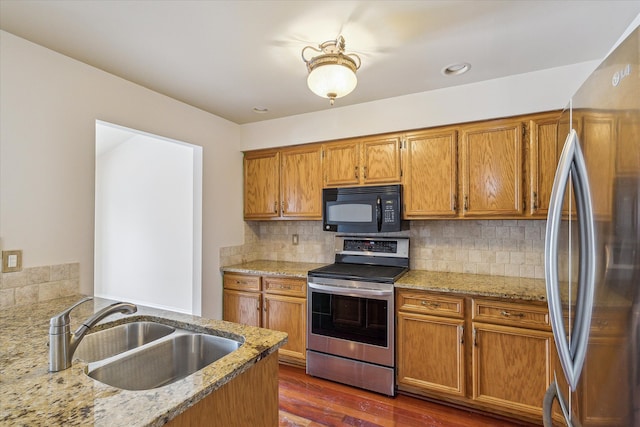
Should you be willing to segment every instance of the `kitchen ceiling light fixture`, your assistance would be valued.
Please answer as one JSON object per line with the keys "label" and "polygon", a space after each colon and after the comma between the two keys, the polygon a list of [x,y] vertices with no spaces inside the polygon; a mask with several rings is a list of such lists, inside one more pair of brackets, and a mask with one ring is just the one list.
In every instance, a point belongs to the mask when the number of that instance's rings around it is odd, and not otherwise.
{"label": "kitchen ceiling light fixture", "polygon": [[[343,36],[339,36],[336,40],[327,41],[321,44],[317,48],[310,46],[306,46],[302,51],[302,59],[307,64],[308,75],[307,82],[309,89],[317,95],[329,99],[332,106],[334,103],[335,99],[345,96],[354,90],[357,84],[356,71],[360,68],[361,60],[357,54],[344,54],[345,42]],[[308,48],[320,54],[309,59],[304,55]]]}

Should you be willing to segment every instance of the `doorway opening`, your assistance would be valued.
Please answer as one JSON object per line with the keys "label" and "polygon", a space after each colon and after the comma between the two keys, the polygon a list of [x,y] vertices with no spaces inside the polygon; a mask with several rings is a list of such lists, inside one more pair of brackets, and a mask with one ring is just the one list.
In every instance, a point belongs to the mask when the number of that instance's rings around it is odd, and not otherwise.
{"label": "doorway opening", "polygon": [[96,120],[95,230],[94,241],[94,296],[127,301],[148,306],[197,315],[201,314],[202,220],[202,147]]}

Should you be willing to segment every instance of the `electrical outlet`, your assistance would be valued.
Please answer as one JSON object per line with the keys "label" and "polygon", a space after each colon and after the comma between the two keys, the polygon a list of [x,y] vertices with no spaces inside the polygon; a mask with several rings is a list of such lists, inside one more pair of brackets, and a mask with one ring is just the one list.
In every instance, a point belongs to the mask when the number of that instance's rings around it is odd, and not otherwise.
{"label": "electrical outlet", "polygon": [[292,244],[294,245],[298,245],[299,241],[299,237],[298,234],[293,234],[292,237]]}
{"label": "electrical outlet", "polygon": [[4,273],[17,272],[22,270],[22,250],[12,250],[8,251],[2,251],[2,272]]}

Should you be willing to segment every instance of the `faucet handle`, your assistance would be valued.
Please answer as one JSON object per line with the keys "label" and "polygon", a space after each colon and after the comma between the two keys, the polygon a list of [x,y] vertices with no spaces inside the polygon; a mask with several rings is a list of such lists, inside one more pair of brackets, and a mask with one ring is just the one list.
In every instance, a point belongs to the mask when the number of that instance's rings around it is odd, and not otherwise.
{"label": "faucet handle", "polygon": [[69,315],[72,310],[81,304],[88,301],[93,300],[93,297],[89,296],[82,299],[74,304],[70,307],[58,314],[54,316],[50,319],[50,329],[67,326],[69,325],[70,321]]}

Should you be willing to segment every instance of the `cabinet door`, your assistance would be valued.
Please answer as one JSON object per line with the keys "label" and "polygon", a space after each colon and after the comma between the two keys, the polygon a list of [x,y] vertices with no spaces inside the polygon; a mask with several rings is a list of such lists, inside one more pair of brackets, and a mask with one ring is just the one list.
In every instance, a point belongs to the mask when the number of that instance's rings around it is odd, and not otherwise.
{"label": "cabinet door", "polygon": [[304,298],[264,293],[264,300],[263,327],[284,332],[288,334],[288,343],[279,349],[280,360],[302,363],[306,360],[306,299]]}
{"label": "cabinet door", "polygon": [[456,205],[457,197],[457,132],[453,130],[438,130],[431,132],[424,132],[406,135],[406,146],[403,161],[403,185],[404,215],[406,219],[419,219],[433,217],[448,217],[457,215]]}
{"label": "cabinet door", "polygon": [[401,139],[399,135],[390,136],[367,138],[362,141],[362,162],[360,180],[361,184],[391,184],[400,183],[401,177],[400,155]]}
{"label": "cabinet door", "polygon": [[463,216],[473,216],[518,215],[522,213],[523,208],[522,191],[522,142],[523,126],[520,121],[510,122],[499,121],[472,127],[464,128],[462,134],[462,150],[461,167],[463,191]]}
{"label": "cabinet door", "polygon": [[282,216],[293,218],[322,219],[321,201],[322,194],[321,145],[316,145],[298,148],[281,151],[282,207]]}
{"label": "cabinet door", "polygon": [[609,115],[593,113],[583,113],[581,142],[588,172],[595,218],[607,220],[611,217],[612,203],[612,188],[611,181],[614,176],[616,130],[614,117]]}
{"label": "cabinet door", "polygon": [[324,187],[333,187],[353,185],[358,185],[360,181],[360,144],[358,140],[350,140],[348,141],[323,145],[324,156],[323,163],[324,183]]}
{"label": "cabinet door", "polygon": [[246,325],[260,327],[261,316],[260,301],[261,294],[257,292],[248,292],[224,289],[223,294],[223,320]]}
{"label": "cabinet door", "polygon": [[529,213],[533,216],[546,218],[557,165],[563,145],[558,144],[558,118],[556,114],[551,116],[534,119],[529,122],[530,130],[529,155],[529,180],[530,184],[529,201]]}
{"label": "cabinet door", "polygon": [[464,319],[452,319],[399,312],[397,318],[397,344],[398,348],[397,375],[398,387],[406,386],[412,392],[430,391],[463,397],[465,392],[464,345]]}
{"label": "cabinet door", "polygon": [[636,115],[621,115],[618,120],[618,142],[616,173],[618,175],[623,175],[638,176],[640,173],[640,118]]}
{"label": "cabinet door", "polygon": [[549,377],[551,366],[552,334],[548,332],[479,323],[473,322],[472,373],[473,399],[517,414],[526,414],[542,418],[542,404],[545,392],[550,384]]}
{"label": "cabinet door", "polygon": [[279,153],[276,151],[263,151],[257,152],[246,153],[244,160],[244,219],[265,219],[279,216],[279,165]]}
{"label": "cabinet door", "polygon": [[[582,382],[580,386],[582,401],[578,402],[580,406],[580,416],[583,426],[625,426],[629,420],[630,398],[620,391],[630,390],[629,380],[634,378],[630,373],[628,355],[628,344],[623,338],[615,337],[590,337],[589,352],[585,364]],[[620,363],[611,363],[616,360]]]}

